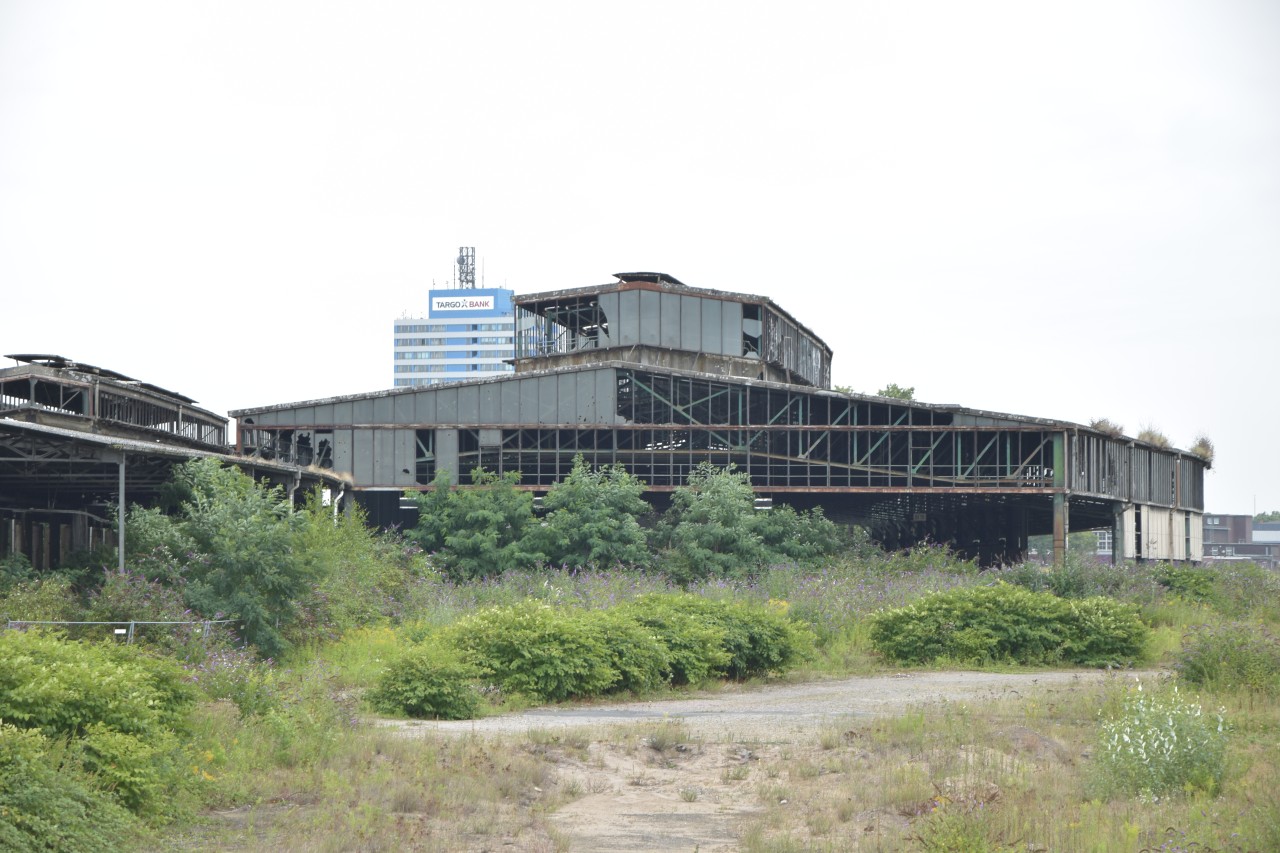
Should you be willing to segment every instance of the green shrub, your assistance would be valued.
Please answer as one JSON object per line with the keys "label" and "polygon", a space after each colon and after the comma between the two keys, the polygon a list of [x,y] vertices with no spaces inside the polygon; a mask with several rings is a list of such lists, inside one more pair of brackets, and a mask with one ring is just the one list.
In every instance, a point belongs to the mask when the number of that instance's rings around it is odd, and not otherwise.
{"label": "green shrub", "polygon": [[94,789],[89,778],[80,768],[64,742],[51,740],[39,732],[0,722],[0,849],[8,851],[59,851],[75,853],[127,848],[125,842],[137,825],[131,814],[113,799]]}
{"label": "green shrub", "polygon": [[54,621],[77,620],[83,611],[69,580],[58,577],[49,577],[41,580],[31,580],[12,584],[0,598],[0,618],[7,620]]}
{"label": "green shrub", "polygon": [[1249,562],[1240,562],[1217,566],[1212,571],[1214,578],[1214,589],[1211,603],[1214,609],[1231,619],[1267,622],[1274,624],[1280,622],[1280,572]]}
{"label": "green shrub", "polygon": [[1214,571],[1192,566],[1184,566],[1166,563],[1158,565],[1154,573],[1155,580],[1175,596],[1197,603],[1209,602],[1213,598],[1214,580]]}
{"label": "green shrub", "polygon": [[725,671],[731,656],[725,648],[726,632],[722,626],[705,622],[696,616],[676,607],[672,603],[676,596],[665,594],[647,594],[621,606],[619,610],[650,631],[666,649],[669,656],[663,679],[675,685],[698,684]]}
{"label": "green shrub", "polygon": [[190,669],[190,677],[209,700],[230,700],[243,716],[257,715],[278,707],[280,701],[276,681],[276,671],[269,662],[262,662],[248,649],[219,649],[210,653]]}
{"label": "green shrub", "polygon": [[590,621],[574,611],[557,609],[537,601],[527,601],[513,606],[491,608],[462,619],[442,632],[441,639],[463,652],[464,658],[496,681],[504,690],[522,694],[538,700],[553,701],[603,694],[619,680],[619,673],[613,668],[608,647],[592,629]]}
{"label": "green shrub", "polygon": [[42,632],[8,631],[0,634],[0,719],[28,728],[38,728],[49,734],[81,735],[97,722],[115,731],[147,736],[181,727],[196,695],[182,670],[170,661],[150,656],[136,647],[70,642]]}
{"label": "green shrub", "polygon": [[1147,632],[1132,607],[1101,598],[1067,601],[1049,593],[1029,591],[1021,587],[1001,583],[995,586],[962,588],[931,594],[913,605],[879,613],[871,619],[870,641],[877,651],[898,663],[919,664],[942,658],[973,663],[1002,661],[1029,664],[1068,662],[1089,665],[1127,662],[1140,656]]}
{"label": "green shrub", "polygon": [[1184,632],[1181,649],[1173,665],[1181,678],[1194,685],[1215,690],[1243,690],[1274,696],[1280,693],[1280,640],[1264,626],[1258,624],[1236,622],[1218,626],[1193,626]]}
{"label": "green shrub", "polygon": [[1098,667],[1127,665],[1141,658],[1150,631],[1139,617],[1137,607],[1101,595],[1067,602],[1067,615],[1064,621],[1066,636],[1063,646],[1063,660],[1085,666]]}
{"label": "green shrub", "polygon": [[1201,791],[1216,795],[1223,777],[1228,735],[1222,714],[1205,714],[1199,704],[1184,699],[1175,687],[1163,694],[1144,692],[1140,686],[1126,694],[1119,711],[1104,719],[1101,725],[1097,755],[1097,782],[1105,796],[1134,795],[1152,798],[1184,791]]}
{"label": "green shrub", "polygon": [[711,665],[707,674],[722,675],[739,680],[784,670],[804,659],[812,652],[815,641],[813,633],[806,627],[787,619],[784,605],[739,601],[714,600],[691,594],[654,594],[638,599],[631,612],[641,619],[647,613],[668,611],[687,616],[692,623],[717,627],[722,633],[720,645],[726,656],[722,663]]}
{"label": "green shrub", "polygon": [[83,737],[74,742],[86,770],[93,774],[95,785],[113,794],[118,801],[135,814],[156,818],[164,816],[161,807],[172,808],[173,798],[169,795],[180,778],[176,759],[180,752],[175,737],[167,732],[150,734],[145,738],[112,730],[100,723],[89,726]]}
{"label": "green shrub", "polygon": [[615,691],[630,691],[640,693],[652,690],[667,684],[671,676],[671,652],[654,631],[641,623],[629,613],[616,609],[606,611],[587,611],[582,614],[591,623],[591,627],[607,648],[611,665],[618,675],[618,679],[611,689]]}
{"label": "green shrub", "polygon": [[366,695],[370,704],[381,712],[418,718],[441,719],[471,719],[477,716],[481,707],[481,700],[473,682],[481,673],[477,667],[463,661],[455,649],[427,643],[413,648],[403,653],[389,665],[375,687]]}

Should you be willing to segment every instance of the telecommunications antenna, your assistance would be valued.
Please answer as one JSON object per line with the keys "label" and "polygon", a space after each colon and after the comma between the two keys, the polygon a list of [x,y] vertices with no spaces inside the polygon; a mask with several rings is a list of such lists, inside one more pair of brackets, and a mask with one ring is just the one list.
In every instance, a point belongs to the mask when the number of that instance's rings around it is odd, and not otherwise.
{"label": "telecommunications antenna", "polygon": [[474,289],[476,285],[475,254],[475,247],[460,247],[457,262],[459,287],[465,289]]}

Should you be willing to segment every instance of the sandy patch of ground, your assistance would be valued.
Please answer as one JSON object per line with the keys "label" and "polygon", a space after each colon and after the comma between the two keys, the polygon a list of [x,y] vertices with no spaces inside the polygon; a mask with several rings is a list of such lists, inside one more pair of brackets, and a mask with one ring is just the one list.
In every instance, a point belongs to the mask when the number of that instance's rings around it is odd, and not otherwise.
{"label": "sandy patch of ground", "polygon": [[[760,811],[760,789],[766,782],[759,770],[783,751],[820,750],[817,738],[846,724],[943,702],[966,703],[1066,690],[1119,677],[1154,677],[1155,673],[1112,673],[1097,671],[1050,671],[1031,673],[931,672],[851,678],[749,689],[731,687],[711,696],[663,701],[540,708],[473,721],[384,721],[407,732],[473,733],[480,736],[525,735],[552,751],[562,746],[557,783],[578,797],[552,816],[552,824],[574,851],[701,851],[737,851],[742,823]],[[1024,736],[1030,743],[1040,736],[1028,730]]]}

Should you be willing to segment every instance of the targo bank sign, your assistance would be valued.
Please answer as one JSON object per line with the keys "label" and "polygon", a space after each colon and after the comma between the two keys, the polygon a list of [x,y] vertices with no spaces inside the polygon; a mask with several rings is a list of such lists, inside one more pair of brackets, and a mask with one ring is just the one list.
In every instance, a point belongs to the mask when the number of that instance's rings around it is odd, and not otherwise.
{"label": "targo bank sign", "polygon": [[475,295],[473,296],[464,296],[432,297],[431,304],[431,313],[446,311],[494,311],[494,295]]}

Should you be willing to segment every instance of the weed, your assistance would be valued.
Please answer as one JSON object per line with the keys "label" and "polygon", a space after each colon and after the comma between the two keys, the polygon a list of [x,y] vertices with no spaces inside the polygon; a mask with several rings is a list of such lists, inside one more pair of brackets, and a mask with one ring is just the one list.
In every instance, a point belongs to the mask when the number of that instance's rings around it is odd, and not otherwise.
{"label": "weed", "polygon": [[1199,704],[1184,699],[1175,686],[1163,694],[1147,691],[1140,686],[1124,695],[1119,713],[1105,718],[1101,724],[1097,763],[1100,788],[1109,795],[1136,795],[1152,799],[1184,791],[1216,792],[1221,784],[1225,768],[1227,729],[1223,714],[1205,714]]}

